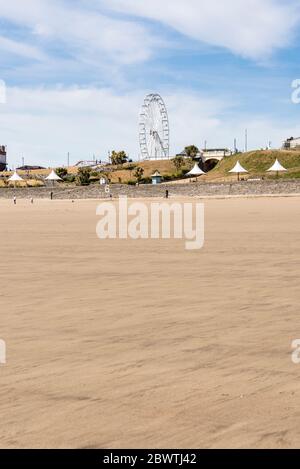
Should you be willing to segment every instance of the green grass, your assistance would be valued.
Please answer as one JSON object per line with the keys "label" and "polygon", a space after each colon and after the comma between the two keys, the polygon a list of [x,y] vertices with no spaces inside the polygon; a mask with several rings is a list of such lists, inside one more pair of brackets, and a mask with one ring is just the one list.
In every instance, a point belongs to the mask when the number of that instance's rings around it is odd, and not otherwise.
{"label": "green grass", "polygon": [[238,160],[239,160],[242,166],[249,171],[248,177],[264,177],[267,179],[272,179],[276,177],[276,175],[272,173],[265,173],[274,163],[277,158],[280,162],[288,171],[285,173],[279,173],[280,178],[300,178],[300,152],[296,151],[291,151],[271,150],[269,151],[254,151],[246,153],[234,155],[227,157],[220,162],[218,164],[209,174],[213,177],[229,177],[233,175],[227,172],[232,169]]}

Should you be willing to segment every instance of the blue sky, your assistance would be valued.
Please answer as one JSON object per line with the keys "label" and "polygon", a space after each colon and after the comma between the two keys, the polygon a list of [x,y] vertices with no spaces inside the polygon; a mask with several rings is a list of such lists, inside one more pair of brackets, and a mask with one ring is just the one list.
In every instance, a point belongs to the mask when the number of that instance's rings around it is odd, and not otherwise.
{"label": "blue sky", "polygon": [[291,82],[300,77],[299,54],[300,38],[298,33],[300,21],[300,4],[293,0],[280,1],[274,0],[198,0],[83,0],[72,1],[55,0],[0,0],[0,35],[1,79],[7,83],[7,102],[0,105],[1,144],[8,144],[10,166],[20,164],[23,156],[27,163],[38,163],[50,166],[66,163],[66,154],[70,152],[72,162],[96,156],[104,160],[111,149],[125,149],[134,160],[138,158],[138,114],[145,95],[150,92],[158,92],[163,96],[169,112],[171,135],[171,153],[177,153],[187,144],[215,146],[232,147],[235,137],[241,150],[244,145],[243,137],[245,128],[249,128],[249,148],[264,148],[271,140],[274,147],[279,147],[287,136],[300,135],[300,106],[291,102]]}

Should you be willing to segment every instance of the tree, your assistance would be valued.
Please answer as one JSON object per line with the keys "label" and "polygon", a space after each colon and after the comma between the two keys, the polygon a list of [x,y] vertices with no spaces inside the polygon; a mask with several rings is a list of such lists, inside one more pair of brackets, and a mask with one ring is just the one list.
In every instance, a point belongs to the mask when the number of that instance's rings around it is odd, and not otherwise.
{"label": "tree", "polygon": [[134,173],[134,176],[137,180],[139,184],[142,179],[144,174],[144,169],[141,167],[137,167]]}
{"label": "tree", "polygon": [[60,178],[65,179],[68,175],[68,170],[65,168],[64,168],[61,167],[56,169],[56,173]]}
{"label": "tree", "polygon": [[113,151],[111,157],[111,161],[112,165],[119,165],[124,164],[127,162],[128,158],[125,151],[121,151],[119,152]]}
{"label": "tree", "polygon": [[172,162],[174,165],[177,171],[178,173],[184,164],[184,158],[181,156],[176,156],[172,161]]}
{"label": "tree", "polygon": [[187,155],[188,156],[192,158],[195,158],[197,155],[199,151],[198,147],[194,145],[190,145],[185,148],[185,151]]}
{"label": "tree", "polygon": [[82,186],[86,186],[90,184],[91,168],[87,167],[83,167],[78,170],[77,179],[77,183]]}

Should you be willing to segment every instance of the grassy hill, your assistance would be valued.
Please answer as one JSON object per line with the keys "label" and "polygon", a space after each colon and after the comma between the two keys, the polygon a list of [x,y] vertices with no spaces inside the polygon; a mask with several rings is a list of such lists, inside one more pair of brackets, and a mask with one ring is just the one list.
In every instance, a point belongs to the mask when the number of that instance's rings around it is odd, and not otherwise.
{"label": "grassy hill", "polygon": [[[119,183],[126,184],[130,182],[132,183],[136,183],[136,179],[134,175],[137,167],[142,167],[144,170],[143,178],[150,180],[151,175],[157,170],[161,173],[165,180],[175,179],[178,176],[177,171],[173,163],[171,160],[157,161],[146,161],[129,163],[117,166],[107,165],[100,174],[96,172],[92,173],[92,182],[96,182],[100,179],[101,174],[108,177],[112,183]],[[43,178],[51,173],[49,168],[44,170],[18,171],[19,175],[26,179],[31,178],[36,181],[36,185],[40,185],[38,179]],[[192,160],[186,160],[184,165],[181,169],[181,171],[189,171],[193,165]],[[70,167],[68,170],[69,174],[76,176],[78,172],[79,167]],[[10,176],[13,172],[3,172],[1,176],[6,177]],[[4,187],[7,185],[2,181],[0,179],[0,187]],[[18,184],[20,186],[26,186],[26,182]]]}
{"label": "grassy hill", "polygon": [[[129,181],[135,181],[134,173],[136,168],[139,167],[143,168],[144,172],[143,178],[149,178],[157,169],[161,174],[161,175],[167,179],[172,178],[176,178],[176,174],[177,172],[175,167],[171,160],[166,160],[162,161],[149,161],[135,162],[131,164],[126,164],[123,168],[119,168],[115,171],[110,174],[111,182],[118,182],[120,177],[122,183],[126,183]],[[185,165],[180,169],[184,170],[188,170],[192,167],[192,163],[190,160],[186,160]]]}
{"label": "grassy hill", "polygon": [[216,180],[236,180],[236,175],[233,175],[227,172],[232,169],[238,160],[239,160],[242,166],[249,171],[249,175],[245,177],[263,177],[266,179],[271,179],[276,177],[276,175],[272,173],[266,173],[266,170],[270,168],[277,158],[280,162],[288,171],[279,175],[280,178],[300,178],[300,152],[296,151],[272,150],[267,151],[254,151],[236,155],[233,155],[224,159],[211,171],[204,178],[211,181]]}
{"label": "grassy hill", "polygon": [[[234,166],[238,160],[249,172],[245,177],[250,178],[259,178],[272,179],[276,178],[276,174],[272,173],[266,173],[266,170],[272,166],[277,158],[288,171],[285,173],[278,174],[280,178],[300,178],[300,151],[268,150],[258,150],[231,156],[225,158],[211,171],[200,179],[213,182],[224,181],[235,181],[238,176],[228,173]],[[138,163],[133,164],[144,168],[144,177],[149,177],[157,170],[168,179],[176,176],[176,170],[171,160],[167,161],[146,161]],[[124,168],[119,168],[111,174],[111,178],[112,182],[118,182],[119,178],[124,183],[134,179],[134,169],[131,171],[127,170],[130,165],[125,165]],[[190,160],[187,160],[182,170],[190,170],[194,163]]]}
{"label": "grassy hill", "polygon": [[[211,182],[236,181],[237,176],[228,172],[232,169],[238,160],[250,172],[243,177],[248,178],[258,178],[273,179],[277,176],[273,173],[266,173],[266,170],[270,168],[277,158],[288,171],[279,175],[280,178],[300,178],[300,151],[269,150],[271,151],[253,151],[230,156],[225,158],[210,172],[200,178],[203,181]],[[171,159],[164,161],[148,161],[128,163],[124,165],[117,166],[107,166],[104,171],[109,177],[112,183],[126,183],[136,181],[134,174],[137,167],[142,167],[144,170],[144,178],[149,178],[157,169],[167,181],[174,180],[178,176],[177,171]],[[49,169],[47,170],[39,170],[29,172],[32,179],[38,178],[49,174]],[[190,160],[186,160],[182,171],[188,171],[193,167],[194,163]],[[76,175],[78,167],[69,168],[69,173]],[[29,175],[25,172],[18,172],[23,176]],[[8,175],[12,173],[1,173],[4,175]]]}

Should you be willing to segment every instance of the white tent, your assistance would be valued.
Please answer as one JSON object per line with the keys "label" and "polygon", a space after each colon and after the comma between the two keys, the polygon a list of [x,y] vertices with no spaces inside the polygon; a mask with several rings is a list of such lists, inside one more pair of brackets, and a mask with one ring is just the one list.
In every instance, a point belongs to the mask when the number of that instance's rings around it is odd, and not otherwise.
{"label": "white tent", "polygon": [[46,180],[55,181],[62,181],[62,178],[61,178],[56,174],[54,170],[52,170],[52,171],[48,177],[47,176]]}
{"label": "white tent", "polygon": [[204,172],[203,172],[200,168],[197,163],[196,163],[193,169],[188,173],[187,172],[187,176],[193,176],[197,177],[198,176],[203,175],[206,173]]}
{"label": "white tent", "polygon": [[13,175],[13,177],[12,175],[9,179],[9,181],[15,182],[22,181],[24,180],[19,176],[17,172],[15,171]]}
{"label": "white tent", "polygon": [[280,162],[279,162],[277,158],[274,164],[271,168],[266,171],[269,172],[277,172],[277,176],[279,172],[284,172],[288,170],[282,166]]}
{"label": "white tent", "polygon": [[229,173],[234,173],[238,174],[238,179],[239,181],[239,177],[241,173],[248,173],[248,172],[245,168],[244,169],[241,165],[239,161],[238,160],[235,166],[232,170],[229,171]]}

